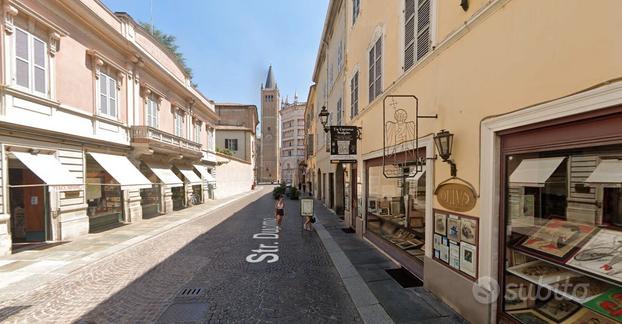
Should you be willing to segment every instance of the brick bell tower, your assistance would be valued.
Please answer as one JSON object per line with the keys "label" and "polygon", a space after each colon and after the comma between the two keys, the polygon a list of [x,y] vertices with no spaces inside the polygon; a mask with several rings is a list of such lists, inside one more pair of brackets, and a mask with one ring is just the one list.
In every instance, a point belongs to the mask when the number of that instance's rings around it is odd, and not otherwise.
{"label": "brick bell tower", "polygon": [[261,139],[260,158],[258,170],[259,182],[271,182],[280,181],[280,168],[279,164],[280,156],[280,116],[279,111],[280,99],[279,90],[273,74],[272,66],[270,66],[268,72],[265,84],[261,86]]}

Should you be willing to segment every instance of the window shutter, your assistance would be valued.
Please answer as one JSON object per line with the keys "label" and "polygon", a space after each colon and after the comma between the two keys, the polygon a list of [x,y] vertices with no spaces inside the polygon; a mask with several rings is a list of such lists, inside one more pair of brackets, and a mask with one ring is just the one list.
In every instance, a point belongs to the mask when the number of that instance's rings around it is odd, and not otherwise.
{"label": "window shutter", "polygon": [[16,63],[16,83],[20,86],[29,87],[29,38],[27,33],[17,28],[15,33]]}
{"label": "window shutter", "polygon": [[375,82],[375,49],[373,46],[369,53],[369,102],[373,101],[375,94],[374,86]]}
{"label": "window shutter", "polygon": [[429,52],[431,43],[430,26],[431,0],[420,0],[419,5],[417,16],[417,60],[419,60]]}
{"label": "window shutter", "polygon": [[408,70],[414,63],[415,32],[415,0],[405,0],[404,23],[405,23],[404,36],[404,71]]}
{"label": "window shutter", "polygon": [[109,114],[108,109],[107,86],[107,77],[104,73],[100,73],[99,81],[100,89],[100,113],[105,114]]}
{"label": "window shutter", "polygon": [[109,108],[109,114],[114,117],[118,116],[116,110],[117,106],[117,96],[116,81],[113,77],[108,77],[109,85],[109,99],[110,103]]}
{"label": "window shutter", "polygon": [[46,93],[46,44],[42,41],[38,39],[34,38],[33,41],[33,51],[34,61],[33,59],[34,67],[34,90],[41,93]]}
{"label": "window shutter", "polygon": [[375,96],[376,97],[382,93],[382,42],[382,38],[383,37],[379,38],[375,45],[376,49],[376,64],[375,62],[376,67]]}

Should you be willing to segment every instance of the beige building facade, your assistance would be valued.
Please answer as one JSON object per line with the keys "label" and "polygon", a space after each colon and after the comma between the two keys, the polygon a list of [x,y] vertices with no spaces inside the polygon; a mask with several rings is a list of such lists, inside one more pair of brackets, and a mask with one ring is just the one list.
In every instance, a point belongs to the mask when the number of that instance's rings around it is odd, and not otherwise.
{"label": "beige building facade", "polygon": [[[333,8],[344,6],[346,35],[344,124],[362,127],[357,163],[346,167],[346,195],[354,208],[345,223],[422,279],[425,286],[472,322],[520,321],[526,312],[542,318],[534,303],[507,299],[522,286],[533,290],[552,288],[520,271],[532,265],[565,268],[570,276],[585,276],[620,288],[622,280],[583,260],[588,250],[621,234],[616,224],[620,210],[617,175],[622,174],[618,164],[622,138],[616,123],[620,115],[622,41],[614,34],[622,22],[617,15],[622,8],[618,1],[604,1],[596,7],[581,1],[470,1],[462,8],[458,2],[430,0],[383,1],[331,1],[323,38],[331,37],[340,13]],[[458,174],[452,175],[433,140],[444,129],[454,135],[450,159],[456,166]],[[563,292],[552,289],[580,305],[570,322],[593,312],[589,305]],[[559,228],[572,228],[578,235],[557,248],[554,237],[564,236]],[[397,138],[391,127],[402,122],[417,138],[405,132],[400,141],[386,141]],[[385,168],[397,166],[407,179],[387,178]],[[319,153],[317,149],[307,162],[319,175]],[[316,118],[323,81],[317,77]],[[328,42],[321,43],[318,57],[322,56]],[[328,111],[336,109],[335,103],[328,102]],[[418,115],[438,118],[416,119],[418,102]],[[463,200],[451,200],[452,195],[460,195]]]}
{"label": "beige building facade", "polygon": [[280,95],[277,83],[273,73],[272,66],[270,66],[268,72],[265,83],[261,87],[261,134],[259,164],[257,171],[259,182],[270,183],[280,181],[280,169],[279,165],[280,157],[280,116],[279,112],[280,104]]}
{"label": "beige building facade", "polygon": [[3,22],[0,26],[1,67],[0,82],[0,255],[10,254],[13,246],[48,241],[64,241],[119,223],[135,222],[197,204],[214,194],[209,191],[214,180],[209,171],[216,166],[214,128],[217,118],[214,105],[191,85],[191,81],[173,55],[127,14],[112,12],[98,1],[8,1],[2,1]]}
{"label": "beige building facade", "polygon": [[304,125],[304,112],[306,104],[303,102],[299,103],[296,97],[293,103],[284,102],[280,111],[281,127],[281,154],[280,159],[281,177],[281,181],[297,187],[301,182],[299,169],[299,165],[304,159],[304,142],[305,136]]}
{"label": "beige building facade", "polygon": [[216,149],[226,149],[233,153],[233,157],[250,162],[254,169],[257,156],[256,147],[256,129],[259,122],[258,117],[257,107],[253,105],[249,105],[228,103],[216,103],[216,111],[219,117],[216,127]]}

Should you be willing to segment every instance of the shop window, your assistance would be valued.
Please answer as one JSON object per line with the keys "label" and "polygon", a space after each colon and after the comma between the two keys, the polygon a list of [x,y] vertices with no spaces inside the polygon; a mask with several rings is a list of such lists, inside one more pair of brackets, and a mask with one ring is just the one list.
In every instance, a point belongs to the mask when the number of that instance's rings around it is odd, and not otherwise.
{"label": "shop window", "polygon": [[[368,194],[367,203],[367,230],[380,237],[419,262],[423,262],[424,252],[423,247],[425,240],[425,196],[426,189],[425,172],[419,172],[413,177],[407,178],[405,182],[401,179],[393,178],[386,178],[383,173],[382,165],[368,167],[367,176],[367,190]],[[408,193],[408,202],[403,198]],[[405,172],[409,172],[406,167]]]}
{"label": "shop window", "polygon": [[123,209],[122,193],[121,186],[116,182],[112,176],[97,163],[92,158],[88,157],[86,168],[86,198],[88,206],[87,213],[89,217],[90,230],[93,231],[122,221]]}
{"label": "shop window", "polygon": [[506,227],[506,234],[503,239],[505,258],[503,275],[504,291],[501,308],[504,315],[523,323],[548,322],[581,323],[612,323],[622,321],[622,204],[620,192],[622,180],[622,149],[596,147],[587,149],[546,153],[509,155],[504,160],[506,173],[504,206]]}

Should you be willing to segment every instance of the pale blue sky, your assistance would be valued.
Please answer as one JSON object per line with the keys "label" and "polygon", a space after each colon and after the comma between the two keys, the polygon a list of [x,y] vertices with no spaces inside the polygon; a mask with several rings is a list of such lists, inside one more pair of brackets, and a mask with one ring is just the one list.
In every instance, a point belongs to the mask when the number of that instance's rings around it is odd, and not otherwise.
{"label": "pale blue sky", "polygon": [[125,11],[138,21],[150,21],[150,2],[153,1],[153,22],[158,29],[177,37],[177,42],[194,74],[194,81],[199,84],[199,89],[210,99],[223,102],[236,102],[254,104],[260,107],[260,86],[265,80],[268,67],[271,63],[283,98],[288,94],[291,100],[296,90],[301,101],[306,99],[322,30],[328,0],[131,0],[102,0],[113,11]]}

